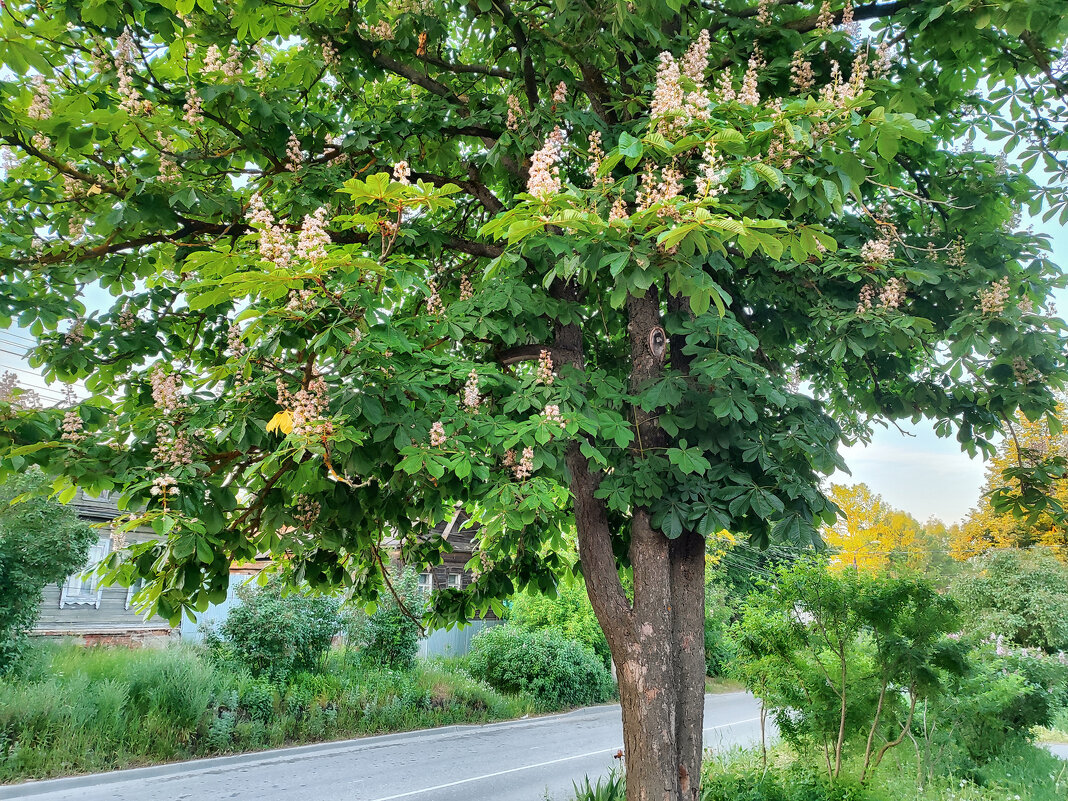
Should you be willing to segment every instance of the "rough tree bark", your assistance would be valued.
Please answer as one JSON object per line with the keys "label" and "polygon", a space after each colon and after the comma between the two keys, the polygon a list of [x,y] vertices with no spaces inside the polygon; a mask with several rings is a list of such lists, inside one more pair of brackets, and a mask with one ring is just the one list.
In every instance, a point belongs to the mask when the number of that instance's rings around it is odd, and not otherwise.
{"label": "rough tree bark", "polygon": [[[631,515],[629,555],[634,579],[633,603],[627,598],[619,578],[606,507],[595,495],[601,479],[581,453],[578,443],[572,443],[567,452],[582,567],[592,605],[605,634],[618,672],[623,721],[628,801],[693,801],[698,797],[702,748],[704,676],[704,540],[694,532],[686,532],[673,542],[651,526],[649,509],[635,508]],[[663,333],[659,295],[654,287],[642,297],[632,297],[627,301],[631,363],[630,389],[636,393],[661,376],[667,344]],[[666,447],[668,440],[653,414],[632,408],[635,441],[631,448],[635,458],[642,458],[644,451]],[[581,368],[582,333],[576,324],[556,328],[556,350],[579,355],[574,365]],[[559,288],[563,298],[569,289]]]}

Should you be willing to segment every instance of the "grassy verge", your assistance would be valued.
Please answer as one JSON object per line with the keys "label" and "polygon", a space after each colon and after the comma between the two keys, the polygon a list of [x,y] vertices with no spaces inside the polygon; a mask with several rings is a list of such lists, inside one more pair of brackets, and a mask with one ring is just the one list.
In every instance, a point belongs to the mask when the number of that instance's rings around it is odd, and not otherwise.
{"label": "grassy verge", "polygon": [[331,652],[321,672],[296,674],[283,685],[270,684],[232,666],[213,662],[203,650],[187,646],[152,651],[50,645],[37,647],[18,677],[0,680],[0,783],[138,766],[155,763],[459,723],[477,723],[519,717],[535,709],[532,699],[505,695],[477,682],[449,661],[422,662],[408,672],[369,668],[355,663],[344,651]]}
{"label": "grassy verge", "polygon": [[[855,779],[841,778],[832,786],[821,769],[798,759],[783,746],[772,749],[766,770],[758,749],[738,750],[710,757],[704,766],[701,801],[904,801],[1064,801],[1068,796],[1068,762],[1055,758],[1043,748],[1019,742],[979,769],[964,775],[949,773],[919,784],[914,756],[905,751],[890,754],[868,783],[862,786]],[[625,801],[624,782],[620,776],[613,774],[594,781],[588,779],[577,786],[573,801]]]}
{"label": "grassy verge", "polygon": [[705,693],[716,694],[738,692],[745,690],[744,684],[733,680],[721,677],[710,677],[706,676],[705,683]]}
{"label": "grassy verge", "polygon": [[1036,729],[1036,737],[1040,742],[1061,743],[1068,743],[1068,709],[1062,709],[1054,719],[1050,728],[1041,728]]}

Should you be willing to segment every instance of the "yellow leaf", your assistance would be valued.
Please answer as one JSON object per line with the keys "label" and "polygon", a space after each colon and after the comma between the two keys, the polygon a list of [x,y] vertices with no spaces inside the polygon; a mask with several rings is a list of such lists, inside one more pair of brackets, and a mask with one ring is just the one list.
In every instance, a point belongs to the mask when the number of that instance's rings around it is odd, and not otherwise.
{"label": "yellow leaf", "polygon": [[268,423],[266,429],[269,432],[280,430],[283,434],[288,434],[292,431],[293,425],[292,415],[288,410],[284,410],[275,414],[273,418]]}
{"label": "yellow leaf", "polygon": [[87,190],[87,196],[91,196],[102,193],[102,189],[98,185],[94,184]]}

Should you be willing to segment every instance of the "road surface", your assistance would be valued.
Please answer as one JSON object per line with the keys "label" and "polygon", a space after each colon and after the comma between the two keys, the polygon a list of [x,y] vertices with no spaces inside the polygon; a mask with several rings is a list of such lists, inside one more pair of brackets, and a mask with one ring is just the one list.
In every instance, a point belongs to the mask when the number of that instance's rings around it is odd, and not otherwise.
{"label": "road surface", "polygon": [[[45,801],[399,801],[564,801],[571,797],[572,782],[602,775],[615,763],[614,754],[623,746],[619,706],[599,706],[558,715],[477,726],[457,726],[108,773],[0,787],[0,798]],[[705,745],[711,749],[759,742],[759,704],[744,692],[705,696]]]}

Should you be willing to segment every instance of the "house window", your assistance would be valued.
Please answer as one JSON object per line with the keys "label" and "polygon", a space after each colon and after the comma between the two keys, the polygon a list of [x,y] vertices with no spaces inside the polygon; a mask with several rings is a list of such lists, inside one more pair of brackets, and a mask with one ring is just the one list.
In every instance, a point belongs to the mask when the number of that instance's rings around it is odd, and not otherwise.
{"label": "house window", "polygon": [[83,570],[68,577],[62,586],[59,604],[60,608],[77,605],[90,605],[99,609],[102,591],[98,577],[94,574],[87,574],[83,571],[94,569],[111,551],[111,540],[109,536],[99,538],[90,548],[87,563]]}
{"label": "house window", "polygon": [[418,580],[418,586],[420,591],[424,597],[429,596],[433,586],[432,574],[428,572],[424,572],[419,575]]}
{"label": "house window", "polygon": [[462,589],[462,574],[458,573],[450,573],[447,577],[447,585],[449,588]]}

